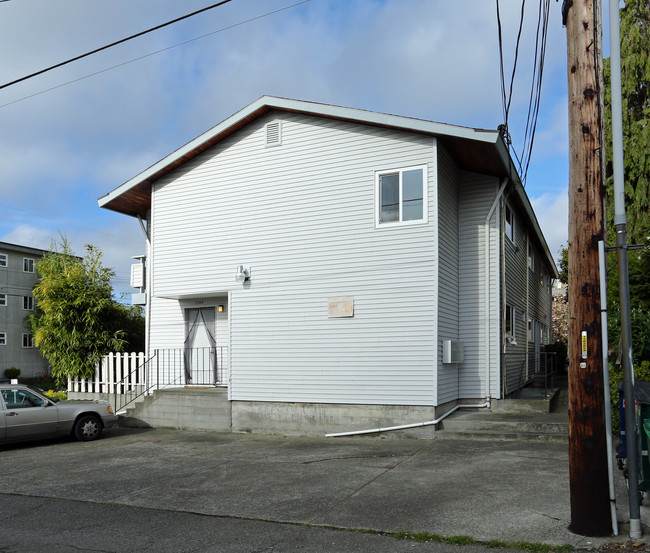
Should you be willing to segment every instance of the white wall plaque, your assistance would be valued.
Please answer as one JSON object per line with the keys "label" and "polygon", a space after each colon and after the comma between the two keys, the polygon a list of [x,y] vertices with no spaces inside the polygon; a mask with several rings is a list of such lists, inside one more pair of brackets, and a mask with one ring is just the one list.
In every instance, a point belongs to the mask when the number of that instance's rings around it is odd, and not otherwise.
{"label": "white wall plaque", "polygon": [[332,297],[328,298],[328,318],[354,317],[354,297],[350,296],[344,297]]}

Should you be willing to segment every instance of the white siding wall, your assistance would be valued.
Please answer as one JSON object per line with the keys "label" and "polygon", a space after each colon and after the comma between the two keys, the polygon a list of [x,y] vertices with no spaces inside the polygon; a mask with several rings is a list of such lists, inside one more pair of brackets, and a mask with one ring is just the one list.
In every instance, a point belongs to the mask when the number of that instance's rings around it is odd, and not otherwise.
{"label": "white siding wall", "polygon": [[[487,396],[486,377],[486,347],[485,312],[486,306],[485,273],[486,269],[485,248],[486,232],[485,221],[498,189],[498,182],[496,178],[465,172],[459,172],[459,229],[460,242],[459,261],[460,316],[459,336],[464,345],[464,360],[459,369],[461,398],[481,398]],[[498,398],[500,377],[499,366],[499,245],[499,209],[496,208],[490,221],[490,323],[488,328],[490,343],[490,395]]]}
{"label": "white siding wall", "polygon": [[[422,405],[435,405],[436,392],[437,226],[435,142],[433,138],[280,112],[261,118],[155,185],[153,201],[153,275],[151,329],[151,347],[182,347],[183,325],[180,302],[163,297],[203,294],[208,297],[230,291],[231,351],[231,400],[245,400]],[[375,229],[375,171],[428,163],[429,224]],[[332,296],[354,296],[354,318],[327,318],[327,299]],[[264,147],[264,123],[277,118],[282,120],[282,146]],[[234,283],[235,267],[241,264],[251,268],[252,279],[244,285]]]}
{"label": "white siding wall", "polygon": [[438,154],[439,176],[438,192],[439,232],[439,287],[438,296],[439,300],[438,323],[438,404],[458,399],[460,385],[458,364],[442,364],[442,342],[447,339],[459,340],[459,241],[458,196],[458,172],[454,163],[443,148],[439,148]]}

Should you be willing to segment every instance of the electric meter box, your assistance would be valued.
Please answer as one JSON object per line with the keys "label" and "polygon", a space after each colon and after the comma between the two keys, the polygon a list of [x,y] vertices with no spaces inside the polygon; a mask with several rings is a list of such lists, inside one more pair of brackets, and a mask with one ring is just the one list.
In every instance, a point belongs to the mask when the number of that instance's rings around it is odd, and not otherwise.
{"label": "electric meter box", "polygon": [[464,360],[464,354],[463,343],[459,341],[449,340],[443,340],[443,364],[447,364],[460,363]]}

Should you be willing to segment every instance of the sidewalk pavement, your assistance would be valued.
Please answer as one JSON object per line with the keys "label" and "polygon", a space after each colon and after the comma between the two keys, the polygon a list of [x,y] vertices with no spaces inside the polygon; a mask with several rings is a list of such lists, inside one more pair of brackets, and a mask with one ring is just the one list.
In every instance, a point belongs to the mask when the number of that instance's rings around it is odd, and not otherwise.
{"label": "sidewalk pavement", "polygon": [[445,536],[468,535],[480,541],[522,541],[587,548],[597,547],[611,541],[627,541],[627,497],[622,474],[616,470],[621,535],[617,538],[589,538],[571,534],[567,443],[549,443],[504,441],[428,440],[364,437],[317,439],[167,430],[121,429],[107,430],[102,440],[86,443],[59,441],[3,447],[0,451],[1,494],[73,500],[95,504],[124,505],[245,520],[391,532],[427,532]]}

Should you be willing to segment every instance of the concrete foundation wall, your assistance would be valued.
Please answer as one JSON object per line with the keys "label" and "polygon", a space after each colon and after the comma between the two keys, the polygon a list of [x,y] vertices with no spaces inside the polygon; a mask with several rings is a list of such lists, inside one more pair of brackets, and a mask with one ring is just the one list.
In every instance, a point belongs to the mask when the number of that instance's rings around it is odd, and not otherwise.
{"label": "concrete foundation wall", "polygon": [[[237,432],[276,434],[299,436],[322,436],[326,434],[388,427],[428,421],[435,419],[435,407],[414,406],[298,403],[260,402],[234,401],[232,405],[232,431]],[[408,437],[431,438],[435,432],[432,426],[390,432],[392,437]]]}
{"label": "concrete foundation wall", "polygon": [[121,423],[126,426],[221,431],[231,431],[231,407],[227,397],[227,390],[217,388],[188,390],[179,388],[159,390],[128,410],[127,416],[123,417]]}

